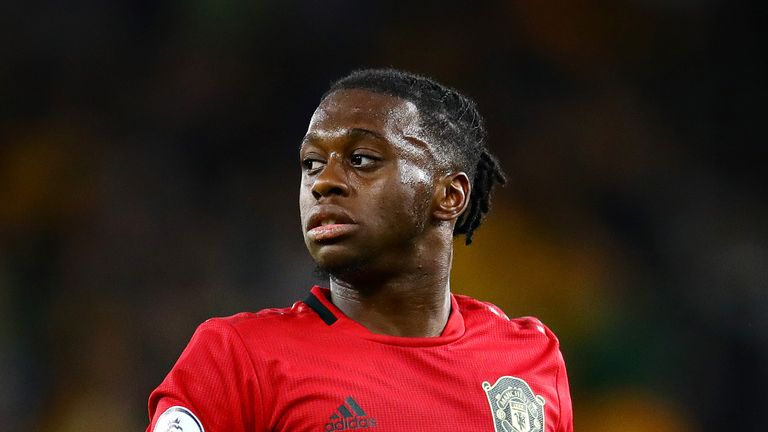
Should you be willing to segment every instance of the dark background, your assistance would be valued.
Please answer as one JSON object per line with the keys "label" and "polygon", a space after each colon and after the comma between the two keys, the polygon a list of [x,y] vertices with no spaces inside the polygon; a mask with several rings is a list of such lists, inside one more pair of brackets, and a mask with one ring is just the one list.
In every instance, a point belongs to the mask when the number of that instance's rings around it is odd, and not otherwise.
{"label": "dark background", "polygon": [[490,142],[510,176],[509,186],[497,192],[494,209],[468,249],[458,242],[452,289],[498,303],[510,316],[537,315],[559,335],[570,373],[577,431],[764,431],[768,366],[767,282],[768,260],[764,115],[765,87],[764,50],[754,41],[766,21],[762,12],[727,1],[476,1],[408,2],[229,0],[103,2],[78,0],[65,2],[33,1],[2,5],[0,87],[0,417],[3,431],[143,430],[147,424],[146,398],[174,363],[197,325],[208,317],[293,303],[315,282],[301,238],[297,207],[299,168],[297,147],[319,98],[331,81],[359,67],[392,66],[430,75],[476,99],[489,124]]}

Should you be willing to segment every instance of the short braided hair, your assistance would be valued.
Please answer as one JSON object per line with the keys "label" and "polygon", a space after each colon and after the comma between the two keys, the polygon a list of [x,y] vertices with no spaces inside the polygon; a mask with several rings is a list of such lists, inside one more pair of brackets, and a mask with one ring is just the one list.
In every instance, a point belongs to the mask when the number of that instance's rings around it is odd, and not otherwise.
{"label": "short braided hair", "polygon": [[321,99],[336,91],[350,89],[360,89],[402,98],[413,103],[419,111],[423,128],[439,152],[437,163],[443,169],[449,171],[463,171],[470,177],[472,190],[468,207],[459,218],[454,228],[454,235],[465,234],[465,244],[471,244],[474,231],[478,228],[490,209],[490,195],[495,184],[506,184],[506,177],[497,159],[486,147],[487,134],[484,120],[473,101],[456,90],[443,85],[430,78],[394,69],[367,69],[355,71],[333,83]]}

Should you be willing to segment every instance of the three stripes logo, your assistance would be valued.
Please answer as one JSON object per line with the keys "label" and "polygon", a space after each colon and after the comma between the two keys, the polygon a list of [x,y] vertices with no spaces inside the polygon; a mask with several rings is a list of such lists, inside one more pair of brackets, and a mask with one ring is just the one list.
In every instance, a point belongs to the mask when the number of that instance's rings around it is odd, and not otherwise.
{"label": "three stripes logo", "polygon": [[339,431],[361,429],[368,429],[376,427],[376,420],[367,416],[365,412],[353,398],[350,396],[345,399],[345,403],[341,404],[329,418],[329,420],[324,426],[324,431]]}

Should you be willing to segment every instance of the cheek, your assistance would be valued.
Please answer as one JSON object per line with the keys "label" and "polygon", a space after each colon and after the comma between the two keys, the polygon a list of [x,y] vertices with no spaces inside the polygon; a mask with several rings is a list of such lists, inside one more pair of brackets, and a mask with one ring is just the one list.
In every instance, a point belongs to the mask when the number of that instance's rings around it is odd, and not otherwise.
{"label": "cheek", "polygon": [[299,197],[299,207],[301,220],[303,223],[306,214],[311,207],[314,200],[314,198],[312,195],[310,187],[309,187],[302,182],[300,186]]}
{"label": "cheek", "polygon": [[405,162],[400,166],[399,173],[399,180],[401,184],[417,189],[423,189],[430,183],[431,177],[429,172],[425,169],[415,164]]}
{"label": "cheek", "polygon": [[399,182],[401,187],[405,190],[409,192],[413,210],[422,213],[425,206],[431,202],[432,194],[432,175],[429,171],[418,164],[409,162],[402,162],[399,171]]}
{"label": "cheek", "polygon": [[431,184],[431,175],[428,171],[413,163],[402,161],[399,166],[397,175],[392,177],[398,182],[395,184],[390,184],[388,189],[385,193],[393,196],[397,190],[397,197],[390,202],[397,208],[391,210],[400,215],[393,219],[397,223],[409,225],[418,228],[422,226],[428,217],[427,213],[430,206],[432,195]]}

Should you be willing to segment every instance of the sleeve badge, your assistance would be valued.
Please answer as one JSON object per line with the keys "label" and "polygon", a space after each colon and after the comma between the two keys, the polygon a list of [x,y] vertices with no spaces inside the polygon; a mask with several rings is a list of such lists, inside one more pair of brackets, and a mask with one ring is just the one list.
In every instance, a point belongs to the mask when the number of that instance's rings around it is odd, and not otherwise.
{"label": "sleeve badge", "polygon": [[189,409],[179,406],[174,406],[167,409],[158,419],[152,432],[204,432],[204,428],[196,416]]}

